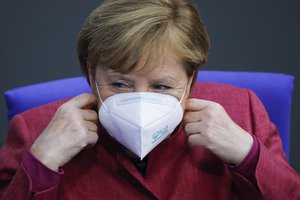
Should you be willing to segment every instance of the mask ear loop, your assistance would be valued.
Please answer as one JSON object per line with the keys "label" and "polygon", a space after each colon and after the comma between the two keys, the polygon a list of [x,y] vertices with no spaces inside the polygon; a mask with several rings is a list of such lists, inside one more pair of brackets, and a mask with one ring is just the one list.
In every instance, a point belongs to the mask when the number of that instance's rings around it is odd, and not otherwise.
{"label": "mask ear loop", "polygon": [[101,105],[102,105],[106,108],[107,108],[102,99],[100,93],[97,82],[95,80],[96,91],[97,89],[97,94],[101,103]]}
{"label": "mask ear loop", "polygon": [[[186,87],[181,98],[179,102],[181,103],[182,102],[184,97],[186,93],[187,87]],[[188,85],[191,85],[192,81],[192,79],[190,80]],[[193,77],[195,72],[194,72],[192,77]]]}
{"label": "mask ear loop", "polygon": [[[179,102],[179,106],[181,104],[186,93],[187,88],[185,88],[183,93]],[[192,79],[191,79],[188,85],[191,85]],[[194,71],[194,73],[195,73],[195,72]]]}
{"label": "mask ear loop", "polygon": [[182,103],[184,97],[186,92],[186,89],[185,89],[179,102],[180,103]]}
{"label": "mask ear loop", "polygon": [[180,99],[180,100],[176,103],[177,104],[172,107],[175,108],[178,106],[181,106],[181,104],[183,100],[184,96],[186,92],[186,89],[185,89]]}

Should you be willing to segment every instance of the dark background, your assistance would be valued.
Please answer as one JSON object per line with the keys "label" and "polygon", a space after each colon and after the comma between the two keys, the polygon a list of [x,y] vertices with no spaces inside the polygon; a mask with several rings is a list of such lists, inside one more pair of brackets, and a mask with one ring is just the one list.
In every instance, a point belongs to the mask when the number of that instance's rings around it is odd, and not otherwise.
{"label": "dark background", "polygon": [[[300,1],[294,0],[270,0],[232,1],[198,0],[197,3],[207,27],[212,43],[209,60],[203,69],[210,70],[263,71],[285,73],[295,76],[295,85],[292,109],[291,136],[291,154],[290,163],[300,173],[300,158],[299,154],[300,138],[298,131],[300,127],[299,113],[300,91],[299,49],[300,45]],[[81,75],[75,51],[77,35],[86,17],[101,1],[92,0],[88,1],[70,0],[61,1],[55,0],[29,0],[25,1],[15,0],[1,0],[0,5],[0,92],[2,94],[7,90],[19,86],[68,77]],[[0,99],[0,147],[6,135],[7,129],[6,111],[3,94]]]}

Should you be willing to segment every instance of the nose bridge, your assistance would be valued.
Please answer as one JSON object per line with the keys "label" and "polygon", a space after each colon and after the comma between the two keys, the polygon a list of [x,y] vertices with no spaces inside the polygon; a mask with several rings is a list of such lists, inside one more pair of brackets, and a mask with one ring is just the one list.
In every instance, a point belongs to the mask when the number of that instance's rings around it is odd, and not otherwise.
{"label": "nose bridge", "polygon": [[136,84],[134,87],[134,92],[148,92],[149,90],[149,85],[148,85],[144,83],[142,84]]}
{"label": "nose bridge", "polygon": [[133,92],[148,92],[150,87],[148,79],[146,78],[144,74],[137,74],[135,80],[134,86],[133,88]]}

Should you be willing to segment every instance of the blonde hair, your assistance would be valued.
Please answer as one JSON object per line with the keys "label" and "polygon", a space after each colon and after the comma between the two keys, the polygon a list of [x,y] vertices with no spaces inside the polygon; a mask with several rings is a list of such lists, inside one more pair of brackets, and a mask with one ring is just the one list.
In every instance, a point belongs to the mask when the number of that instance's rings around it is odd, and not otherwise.
{"label": "blonde hair", "polygon": [[202,63],[206,63],[209,44],[208,35],[195,6],[188,0],[107,0],[92,12],[87,19],[79,35],[77,50],[78,56],[83,73],[87,75],[87,62],[89,61],[94,69],[98,63],[103,64],[114,70],[124,73],[131,71],[136,67],[141,58],[145,59],[142,69],[150,69],[156,66],[161,60],[164,55],[170,53],[178,57],[186,69],[188,76],[192,76]]}

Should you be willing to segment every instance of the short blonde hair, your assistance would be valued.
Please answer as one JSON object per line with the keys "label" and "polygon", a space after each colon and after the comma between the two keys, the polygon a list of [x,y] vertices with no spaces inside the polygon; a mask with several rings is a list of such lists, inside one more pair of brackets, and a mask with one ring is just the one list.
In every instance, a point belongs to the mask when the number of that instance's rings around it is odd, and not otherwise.
{"label": "short blonde hair", "polygon": [[92,12],[87,19],[79,35],[77,47],[77,51],[82,70],[85,75],[88,72],[87,65],[88,60],[94,68],[99,63],[103,64],[114,70],[124,73],[131,71],[136,67],[141,58],[145,59],[143,69],[149,69],[155,67],[165,53],[171,53],[178,57],[186,69],[188,76],[191,76],[207,59],[209,44],[208,34],[196,8],[189,0],[107,0]]}

